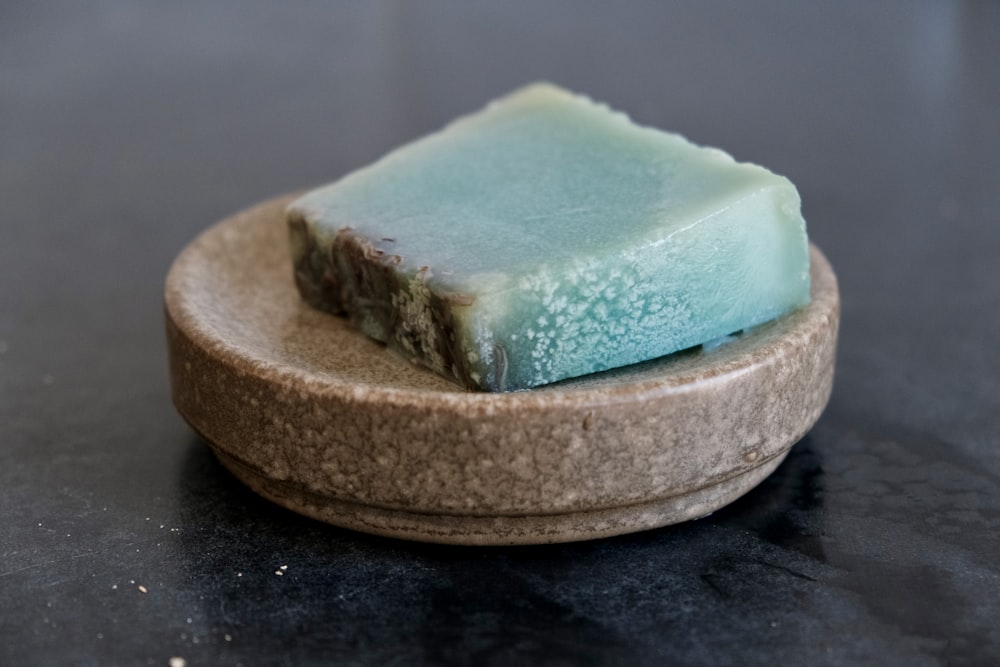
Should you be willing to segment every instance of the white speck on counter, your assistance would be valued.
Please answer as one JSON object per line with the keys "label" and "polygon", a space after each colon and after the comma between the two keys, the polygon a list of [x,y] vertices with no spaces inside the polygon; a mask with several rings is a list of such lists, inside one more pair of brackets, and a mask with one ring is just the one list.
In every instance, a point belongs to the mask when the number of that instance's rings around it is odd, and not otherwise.
{"label": "white speck on counter", "polygon": [[185,659],[182,657],[177,656],[169,658],[169,667],[186,667],[187,664]]}
{"label": "white speck on counter", "polygon": [[138,588],[139,592],[144,593],[148,593],[148,589],[144,586],[142,585],[140,585],[136,588]]}

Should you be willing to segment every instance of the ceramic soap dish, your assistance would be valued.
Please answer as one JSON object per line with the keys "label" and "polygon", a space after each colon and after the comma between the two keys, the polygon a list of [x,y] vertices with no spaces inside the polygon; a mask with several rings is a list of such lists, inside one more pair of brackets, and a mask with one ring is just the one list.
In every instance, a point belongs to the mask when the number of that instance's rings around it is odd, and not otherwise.
{"label": "ceramic soap dish", "polygon": [[839,295],[833,270],[818,249],[811,246],[812,300],[808,306],[711,349],[697,348],[660,359],[517,393],[472,393],[406,360],[349,328],[344,320],[304,305],[293,284],[284,209],[293,197],[281,197],[244,211],[207,230],[180,254],[167,277],[165,300],[173,400],[182,417],[210,443],[221,462],[253,490],[288,509],[346,528],[405,539],[456,544],[536,544],[590,539],[643,530],[701,517],[739,498],[769,475],[819,417],[831,392],[839,314]]}

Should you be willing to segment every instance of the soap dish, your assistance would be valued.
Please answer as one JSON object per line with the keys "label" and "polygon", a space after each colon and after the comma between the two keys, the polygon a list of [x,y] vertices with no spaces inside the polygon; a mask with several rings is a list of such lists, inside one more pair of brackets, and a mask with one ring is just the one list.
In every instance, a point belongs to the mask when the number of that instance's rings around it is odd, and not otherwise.
{"label": "soap dish", "polygon": [[208,228],[180,254],[167,277],[165,300],[172,396],[179,413],[207,440],[222,463],[254,491],[286,508],[343,527],[397,538],[453,544],[538,544],[590,539],[654,528],[703,516],[739,498],[769,475],[817,419],[828,401],[832,385],[840,298],[834,273],[819,249],[811,246],[812,300],[809,306],[707,349],[697,348],[652,361],[517,393],[482,393],[466,391],[350,329],[344,320],[305,306],[294,287],[283,211],[293,195],[260,204]]}

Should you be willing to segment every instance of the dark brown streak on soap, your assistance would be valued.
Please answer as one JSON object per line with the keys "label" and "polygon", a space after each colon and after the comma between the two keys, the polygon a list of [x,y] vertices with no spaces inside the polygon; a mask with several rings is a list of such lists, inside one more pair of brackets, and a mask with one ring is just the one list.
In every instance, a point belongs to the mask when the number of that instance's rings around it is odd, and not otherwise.
{"label": "dark brown streak on soap", "polygon": [[[303,299],[313,307],[338,315],[346,315],[351,325],[365,334],[412,358],[412,353],[407,348],[420,350],[422,342],[418,332],[409,329],[392,297],[411,294],[410,282],[414,277],[426,283],[432,274],[430,268],[424,265],[415,276],[403,274],[395,268],[404,261],[399,254],[392,254],[348,227],[341,228],[326,250],[319,248],[307,219],[293,216],[288,221],[294,253],[295,282]],[[457,293],[441,293],[431,288],[427,308],[434,327],[438,333],[433,342],[434,350],[443,361],[443,369],[436,369],[468,388],[479,389],[478,383],[473,380],[466,356],[460,345],[461,336],[456,335],[455,307],[470,307],[474,301],[473,295]],[[383,238],[381,242],[392,243],[395,239]]]}
{"label": "dark brown streak on soap", "polygon": [[494,344],[494,368],[495,376],[493,379],[493,384],[498,391],[505,391],[506,386],[507,362],[506,350],[501,344]]}
{"label": "dark brown streak on soap", "polygon": [[337,282],[323,251],[318,245],[307,220],[298,215],[291,215],[288,221],[288,225],[293,255],[294,281],[304,300],[312,306],[338,314],[343,314],[337,295],[338,291]]}
{"label": "dark brown streak on soap", "polygon": [[462,306],[467,307],[473,305],[476,296],[462,293],[452,292],[454,293],[445,293],[440,296],[447,303],[457,306]]}

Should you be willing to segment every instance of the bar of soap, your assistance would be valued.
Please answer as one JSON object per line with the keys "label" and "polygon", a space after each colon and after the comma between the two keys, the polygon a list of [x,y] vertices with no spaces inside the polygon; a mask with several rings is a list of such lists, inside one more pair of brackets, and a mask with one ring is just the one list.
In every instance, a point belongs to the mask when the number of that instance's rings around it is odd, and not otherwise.
{"label": "bar of soap", "polygon": [[535,84],[512,93],[428,136],[395,150],[378,161],[299,198],[287,208],[296,281],[302,297],[313,306],[347,316],[360,331],[469,388],[496,391],[519,390],[667,355],[767,321],[809,302],[809,247],[797,191],[788,180],[756,165],[737,162],[720,150],[696,146],[680,136],[633,124],[626,115],[550,84]]}

